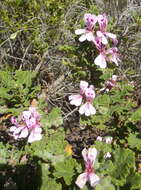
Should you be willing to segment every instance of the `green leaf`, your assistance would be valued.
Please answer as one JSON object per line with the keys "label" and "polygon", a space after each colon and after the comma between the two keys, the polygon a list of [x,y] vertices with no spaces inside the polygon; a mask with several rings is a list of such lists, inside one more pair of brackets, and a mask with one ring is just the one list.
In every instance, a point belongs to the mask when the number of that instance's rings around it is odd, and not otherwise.
{"label": "green leaf", "polygon": [[64,162],[58,163],[60,164],[55,165],[55,169],[54,176],[57,178],[61,178],[63,177],[66,184],[69,185],[71,184],[72,178],[74,174],[74,168],[76,164],[76,161],[74,159],[70,158],[66,159]]}
{"label": "green leaf", "polygon": [[49,160],[51,161],[54,166],[56,163],[64,161],[65,157],[65,148],[68,143],[68,142],[64,140],[65,136],[64,132],[63,131],[59,131],[52,134],[51,133],[50,137],[46,136],[43,136],[42,140],[32,143],[30,147],[26,146],[26,149],[29,154],[29,151],[32,155],[37,156],[41,158],[46,161]]}
{"label": "green leaf", "polygon": [[98,111],[102,114],[106,114],[107,113],[109,109],[110,99],[109,95],[103,94],[105,95],[100,95],[97,97],[96,97],[94,101],[94,105],[97,107]]}
{"label": "green leaf", "polygon": [[104,142],[99,141],[95,141],[95,146],[97,150],[99,150],[103,151],[104,154],[108,152],[112,152],[111,144],[108,144]]}
{"label": "green leaf", "polygon": [[33,72],[27,71],[17,70],[15,73],[15,77],[17,85],[20,86],[23,84],[27,86],[27,87],[31,86],[32,82],[32,81],[36,76],[37,73],[32,71]]}
{"label": "green leaf", "polygon": [[130,118],[129,117],[129,121],[134,122],[140,121],[141,117],[141,107],[136,110],[137,111],[132,112],[132,114]]}
{"label": "green leaf", "polygon": [[49,128],[51,128],[51,126],[55,126],[57,127],[63,124],[63,119],[61,115],[61,109],[59,108],[53,108],[51,112],[47,115],[43,114],[43,117],[41,118],[41,122],[45,129],[45,130]]}
{"label": "green leaf", "polygon": [[115,188],[111,183],[111,179],[108,175],[108,177],[104,177],[100,182],[100,184],[96,185],[95,190],[115,190]]}
{"label": "green leaf", "polygon": [[55,180],[49,179],[47,184],[44,190],[48,190],[46,189],[52,190],[56,189],[57,190],[62,190],[62,185],[61,184],[56,182]]}
{"label": "green leaf", "polygon": [[4,71],[0,71],[0,83],[3,87],[12,88],[14,83],[14,81],[12,79],[11,73],[9,72]]}
{"label": "green leaf", "polygon": [[135,168],[135,157],[134,153],[130,150],[129,149],[117,148],[114,153],[114,162],[109,162],[108,173],[112,178],[112,183],[118,186],[122,186],[126,183],[126,179],[130,174],[131,168],[134,172]]}
{"label": "green leaf", "polygon": [[43,150],[40,155],[40,151],[38,155],[39,156],[45,160],[50,160],[51,161],[53,165],[59,164],[59,163],[64,161],[65,157],[63,154],[58,155],[54,155],[51,153],[45,150]]}
{"label": "green leaf", "polygon": [[55,190],[60,190],[62,189],[62,185],[56,182],[56,179],[54,178],[49,177],[50,173],[49,168],[50,170],[50,165],[46,163],[42,163],[40,164],[41,166],[42,175],[41,176],[42,180],[42,184],[40,188],[40,190],[48,190],[46,189],[52,190],[57,189]]}
{"label": "green leaf", "polygon": [[141,189],[141,175],[137,173],[132,173],[134,174],[130,174],[132,175],[128,177],[127,180],[127,185],[128,183],[131,187],[131,190],[137,189]]}
{"label": "green leaf", "polygon": [[7,164],[8,158],[9,158],[8,147],[10,146],[6,145],[6,147],[1,141],[0,143],[0,164]]}
{"label": "green leaf", "polygon": [[31,86],[35,84],[33,84],[33,80],[36,76],[36,72],[17,70],[16,69],[15,73],[3,71],[0,71],[0,105],[5,105],[6,109],[0,113],[4,113],[8,112],[13,114],[14,115],[20,114],[19,113],[20,110],[23,111],[24,107],[29,107],[30,101],[31,99],[36,97],[37,92],[40,90],[39,86]]}
{"label": "green leaf", "polygon": [[46,180],[45,178],[42,182],[42,186],[41,184],[40,190],[62,190],[62,186],[59,182],[58,184],[54,178],[47,177],[46,175]]}
{"label": "green leaf", "polygon": [[128,143],[131,148],[137,148],[139,151],[141,148],[141,138],[139,138],[136,136],[141,134],[129,134],[129,137],[127,139]]}
{"label": "green leaf", "polygon": [[57,132],[49,137],[47,145],[47,148],[48,152],[53,153],[51,154],[57,155],[64,154],[66,145],[68,144],[67,141],[63,140],[65,139],[65,135],[64,132],[60,131],[58,132]]}
{"label": "green leaf", "polygon": [[103,70],[102,69],[103,73],[100,77],[100,79],[102,79],[106,81],[107,80],[111,78],[113,73],[113,69],[112,69],[106,68],[108,69]]}
{"label": "green leaf", "polygon": [[11,96],[8,94],[8,89],[3,87],[0,87],[0,97],[10,99]]}

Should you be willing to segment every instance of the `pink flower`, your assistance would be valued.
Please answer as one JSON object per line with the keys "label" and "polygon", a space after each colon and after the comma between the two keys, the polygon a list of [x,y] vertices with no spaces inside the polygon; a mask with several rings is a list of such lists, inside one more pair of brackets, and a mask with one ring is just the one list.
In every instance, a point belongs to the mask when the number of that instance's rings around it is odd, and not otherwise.
{"label": "pink flower", "polygon": [[108,80],[105,82],[105,87],[101,89],[100,90],[100,91],[104,91],[109,92],[112,88],[117,87],[117,75],[112,75],[112,77]]}
{"label": "pink flower", "polygon": [[107,36],[108,37],[112,39],[114,44],[117,44],[116,37],[116,35],[108,32],[104,32],[98,31],[96,33],[98,37],[100,37],[102,42],[104,45],[108,44]]}
{"label": "pink flower", "polygon": [[80,107],[79,112],[81,114],[85,114],[87,116],[94,115],[96,113],[96,109],[94,108],[92,104],[93,100],[95,97],[95,93],[92,86],[90,86],[90,87],[86,89],[85,93],[86,103],[84,104]]}
{"label": "pink flower", "polygon": [[41,136],[42,129],[39,127],[34,127],[30,132],[30,134],[28,138],[28,142],[31,143],[35,141],[38,141],[42,139],[42,134]]}
{"label": "pink flower", "polygon": [[97,16],[93,14],[86,13],[84,16],[84,18],[83,18],[85,23],[87,27],[88,28],[92,30],[95,25],[97,21]]}
{"label": "pink flower", "polygon": [[100,54],[95,58],[94,63],[99,66],[101,67],[99,68],[106,68],[107,67],[106,56],[104,52],[100,52]]}
{"label": "pink flower", "polygon": [[99,66],[101,67],[99,68],[106,68],[107,65],[106,60],[106,54],[105,45],[102,44],[101,38],[97,37],[93,40],[93,41],[96,47],[99,51],[100,52],[98,56],[95,58],[94,63]]}
{"label": "pink flower", "polygon": [[107,50],[105,50],[105,48],[102,44],[100,40],[100,38],[95,38],[95,40],[93,41],[95,44],[97,48],[100,52],[98,56],[95,58],[94,63],[99,66],[101,67],[99,68],[106,68],[107,66],[107,61],[112,62],[114,62],[118,67],[118,61],[120,61],[118,54],[118,49],[115,47],[111,48]]}
{"label": "pink flower", "polygon": [[[92,115],[96,113],[96,111],[92,104],[93,100],[95,97],[95,93],[93,85],[90,85],[89,89],[88,87],[88,83],[85,81],[80,81],[80,90],[79,94],[69,96],[70,104],[77,106],[80,106],[79,111],[80,114],[86,114],[84,115],[88,116]],[[84,100],[85,103],[82,105],[81,105]]]}
{"label": "pink flower", "polygon": [[93,42],[98,50],[101,52],[103,52],[105,50],[105,46],[106,45],[102,44],[101,38],[97,37],[95,37],[93,41]]}
{"label": "pink flower", "polygon": [[80,81],[80,93],[78,94],[69,96],[70,103],[71,105],[80,106],[82,102],[83,96],[85,92],[86,88],[87,90],[88,84],[86,81]]}
{"label": "pink flower", "polygon": [[113,87],[117,86],[117,81],[116,83],[117,79],[117,76],[115,75],[113,75],[112,78],[107,81],[106,82],[105,86],[106,84],[106,88],[105,88],[107,92],[113,88]]}
{"label": "pink flower", "polygon": [[108,44],[108,42],[107,37],[111,38],[113,41],[115,45],[116,39],[116,35],[108,32],[106,32],[106,30],[108,22],[107,18],[105,14],[101,15],[98,15],[97,19],[99,24],[100,30],[96,32],[97,35],[100,39],[101,37],[101,40],[104,45]]}
{"label": "pink flower", "polygon": [[103,140],[103,137],[99,136],[97,136],[96,140],[99,141],[103,142],[102,141],[107,143],[105,144],[111,144],[113,140],[113,137],[109,136],[105,136]]}
{"label": "pink flower", "polygon": [[105,32],[106,28],[107,28],[108,20],[105,14],[101,15],[98,15],[97,18],[98,24],[99,22],[100,31]]}
{"label": "pink flower", "polygon": [[28,142],[31,142],[29,143],[39,140],[41,140],[42,136],[41,134],[42,130],[40,124],[40,116],[39,114],[34,107],[30,107],[28,111],[23,111],[22,115],[17,119],[13,117],[11,119],[11,123],[15,125],[10,128],[10,132],[13,132],[13,137],[16,139],[20,138],[24,138],[28,137]]}
{"label": "pink flower", "polygon": [[[109,136],[107,136],[103,138],[101,136],[97,136],[96,140],[98,141],[105,142],[107,144],[111,144],[113,140],[113,137]],[[112,156],[110,152],[108,152],[104,154],[104,158],[107,159],[107,158],[111,158]]]}
{"label": "pink flower", "polygon": [[81,37],[79,39],[80,42],[82,42],[86,40],[91,41],[94,39],[93,30],[93,28],[97,21],[97,16],[90,14],[85,14],[84,17],[84,21],[86,25],[86,28],[82,29],[79,29],[75,30],[75,34],[77,35],[81,35]]}
{"label": "pink flower", "polygon": [[120,62],[118,51],[118,48],[114,47],[111,48],[106,51],[107,57],[107,61],[112,62],[114,62],[118,67],[118,62]]}
{"label": "pink flower", "polygon": [[86,183],[88,181],[89,181],[91,186],[93,187],[97,185],[100,181],[100,180],[99,176],[96,175],[94,170],[93,166],[95,162],[97,154],[97,152],[96,148],[89,148],[87,151],[86,147],[84,150],[83,148],[82,155],[84,159],[85,165],[85,169],[84,173],[80,174],[77,178],[76,182],[75,182],[78,187],[82,189]]}

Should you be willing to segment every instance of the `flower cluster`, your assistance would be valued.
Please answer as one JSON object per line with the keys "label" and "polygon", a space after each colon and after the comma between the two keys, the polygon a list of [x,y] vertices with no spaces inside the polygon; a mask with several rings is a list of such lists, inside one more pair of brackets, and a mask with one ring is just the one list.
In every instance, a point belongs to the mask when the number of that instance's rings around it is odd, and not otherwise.
{"label": "flower cluster", "polygon": [[104,138],[100,136],[99,136],[95,139],[98,141],[105,142],[107,144],[111,144],[113,140],[113,137],[109,136],[104,137]]}
{"label": "flower cluster", "polygon": [[104,91],[109,92],[112,88],[117,87],[117,75],[112,75],[112,77],[108,80],[105,82],[105,87],[101,89],[100,90],[100,91]]}
{"label": "flower cluster", "polygon": [[29,107],[29,110],[27,111],[23,111],[22,116],[21,114],[17,120],[15,117],[12,117],[11,119],[11,123],[14,125],[10,128],[10,132],[14,133],[12,134],[14,138],[14,139],[23,138],[29,137],[28,138],[28,142],[31,143],[35,141],[41,140],[42,136],[41,134],[42,130],[40,124],[40,116],[38,112],[37,112],[35,107]]}
{"label": "flower cluster", "polygon": [[[99,136],[95,139],[98,141],[105,142],[107,144],[111,144],[113,140],[113,137],[109,136],[104,137],[104,138],[100,136]],[[104,155],[105,160],[107,158],[111,158],[111,154],[112,153],[108,152]]]}
{"label": "flower cluster", "polygon": [[[112,33],[105,31],[107,30],[108,20],[105,14],[96,16],[97,15],[89,14],[88,13],[84,15],[84,22],[86,26],[84,29],[79,29],[75,30],[75,34],[77,35],[81,35],[81,37],[79,39],[80,42],[82,42],[86,40],[93,42],[93,44],[97,47],[95,48],[99,51],[99,55],[95,58],[94,63],[102,68],[106,68],[107,66],[107,62],[112,62],[118,65],[118,61],[120,61],[118,54],[118,50],[116,46],[118,42],[116,35]],[[109,48],[109,45],[108,40],[110,39],[112,41],[113,47]],[[96,24],[98,24],[98,30],[96,25]]]}
{"label": "flower cluster", "polygon": [[87,181],[89,181],[91,186],[93,187],[97,185],[100,181],[100,180],[99,176],[96,175],[94,170],[93,166],[95,162],[97,154],[97,152],[96,148],[89,148],[87,151],[86,147],[84,150],[83,148],[82,155],[84,159],[85,165],[85,169],[84,173],[80,174],[77,178],[76,182],[75,182],[76,184],[79,188],[83,188]]}
{"label": "flower cluster", "polygon": [[[94,88],[91,84],[88,88],[88,83],[85,81],[80,81],[80,90],[79,94],[69,96],[70,104],[77,106],[80,106],[79,111],[80,114],[86,114],[84,115],[88,116],[92,115],[96,113],[96,109],[95,109],[92,104],[94,97],[95,99],[95,93]],[[84,102],[86,103],[82,104],[84,100]]]}

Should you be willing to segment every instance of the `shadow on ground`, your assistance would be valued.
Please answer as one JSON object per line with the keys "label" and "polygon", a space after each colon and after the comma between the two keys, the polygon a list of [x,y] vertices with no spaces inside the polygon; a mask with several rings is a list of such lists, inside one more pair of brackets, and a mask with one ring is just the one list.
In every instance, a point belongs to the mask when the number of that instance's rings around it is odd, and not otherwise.
{"label": "shadow on ground", "polygon": [[40,188],[42,184],[41,178],[42,176],[41,168],[39,164],[38,163],[38,159],[39,158],[35,157],[29,163],[21,165],[12,166],[4,164],[0,164],[0,190],[40,190]]}

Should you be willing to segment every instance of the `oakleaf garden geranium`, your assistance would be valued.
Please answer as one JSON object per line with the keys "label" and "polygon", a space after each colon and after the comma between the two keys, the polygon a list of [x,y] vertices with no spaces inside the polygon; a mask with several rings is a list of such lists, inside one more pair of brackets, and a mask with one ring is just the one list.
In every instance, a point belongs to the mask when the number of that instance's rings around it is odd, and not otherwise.
{"label": "oakleaf garden geranium", "polygon": [[75,182],[78,187],[82,189],[86,183],[88,181],[92,187],[96,186],[100,181],[100,177],[95,174],[95,171],[93,167],[94,164],[97,156],[97,149],[95,148],[89,148],[88,151],[85,147],[82,151],[82,155],[85,163],[85,169],[84,173],[80,174],[77,178],[76,182]]}
{"label": "oakleaf garden geranium", "polygon": [[109,43],[108,42],[107,38],[113,39],[112,40],[114,43],[116,39],[116,35],[108,32],[106,31],[108,22],[108,20],[105,14],[102,15],[98,15],[97,18],[97,20],[99,25],[99,29],[96,33],[99,38],[101,38],[101,42],[105,45]]}
{"label": "oakleaf garden geranium", "polygon": [[101,40],[97,37],[94,42],[96,46],[96,47],[99,51],[99,55],[95,58],[94,63],[99,66],[101,67],[99,68],[106,68],[107,66],[107,62],[112,62],[116,64],[118,66],[119,57],[118,56],[118,49],[116,47],[110,48],[106,50],[105,46],[102,44]]}
{"label": "oakleaf garden geranium", "polygon": [[[81,35],[81,37],[79,39],[80,42],[82,42],[86,40],[90,41],[95,45],[97,50],[99,51],[99,55],[95,58],[94,63],[102,68],[106,68],[107,66],[107,62],[112,62],[116,64],[118,67],[118,62],[120,61],[118,53],[118,50],[116,46],[118,42],[116,35],[107,31],[108,20],[106,15],[105,14],[96,16],[97,15],[89,14],[88,13],[84,15],[84,19],[83,19],[86,26],[84,29],[79,29],[75,30],[75,34],[77,35]],[[109,39],[111,39],[113,45],[114,46],[110,48],[109,45]]]}
{"label": "oakleaf garden geranium", "polygon": [[[111,144],[113,141],[113,137],[109,136],[105,136],[104,138],[100,136],[99,136],[95,139],[98,141],[105,142],[107,144]],[[107,158],[111,158],[111,154],[112,153],[108,152],[104,155],[105,160]]]}
{"label": "oakleaf garden geranium", "polygon": [[84,95],[86,90],[88,87],[88,83],[85,81],[80,81],[80,90],[79,94],[69,96],[70,104],[77,106],[80,106],[82,102],[83,98]]}
{"label": "oakleaf garden geranium", "polygon": [[88,83],[85,81],[80,81],[80,90],[79,94],[69,96],[70,104],[77,106],[80,106],[79,111],[80,114],[86,114],[84,115],[88,116],[92,115],[96,113],[96,109],[93,107],[92,102],[93,104],[93,100],[95,97],[95,93],[94,88],[91,84],[88,88]]}
{"label": "oakleaf garden geranium", "polygon": [[84,16],[84,20],[86,27],[83,29],[79,29],[75,30],[75,34],[77,35],[81,35],[81,37],[79,39],[80,42],[82,42],[86,40],[91,41],[95,40],[94,39],[94,35],[93,34],[94,27],[97,21],[97,17],[95,15],[91,14],[85,14]]}
{"label": "oakleaf garden geranium", "polygon": [[[91,41],[99,52],[99,55],[94,59],[94,63],[99,66],[103,69],[107,67],[107,62],[111,62],[115,63],[116,66],[118,66],[118,62],[120,61],[118,53],[118,49],[116,46],[118,42],[116,35],[107,31],[108,20],[105,14],[96,16],[97,15],[86,13],[83,19],[85,24],[85,28],[83,29],[79,29],[75,30],[75,34],[80,35],[79,41],[82,42],[86,40]],[[96,113],[96,109],[94,108],[92,104],[93,100],[95,97],[95,93],[93,85],[92,84],[89,88],[88,86],[88,82],[84,81],[80,81],[80,90],[79,94],[69,96],[70,104],[77,106],[80,106],[79,111],[80,114],[84,114],[87,116],[93,115]],[[116,86],[116,82],[117,78],[114,74],[112,78],[108,80],[105,86],[107,86],[100,91],[104,90],[108,91],[111,89],[115,86]],[[109,39],[111,39],[113,45],[114,46],[110,48]],[[98,23],[98,26],[95,25]],[[82,103],[85,102],[84,104]]]}
{"label": "oakleaf garden geranium", "polygon": [[112,77],[108,80],[105,82],[105,87],[101,89],[100,90],[100,91],[104,91],[108,92],[113,88],[118,87],[117,82],[117,75],[112,75]]}
{"label": "oakleaf garden geranium", "polygon": [[42,130],[40,124],[40,114],[37,112],[35,107],[29,107],[29,110],[23,112],[17,119],[14,117],[11,118],[11,122],[13,125],[10,129],[10,131],[15,139],[22,138],[27,138],[28,136],[28,142],[31,143],[35,141],[41,140],[42,136],[41,134]]}

